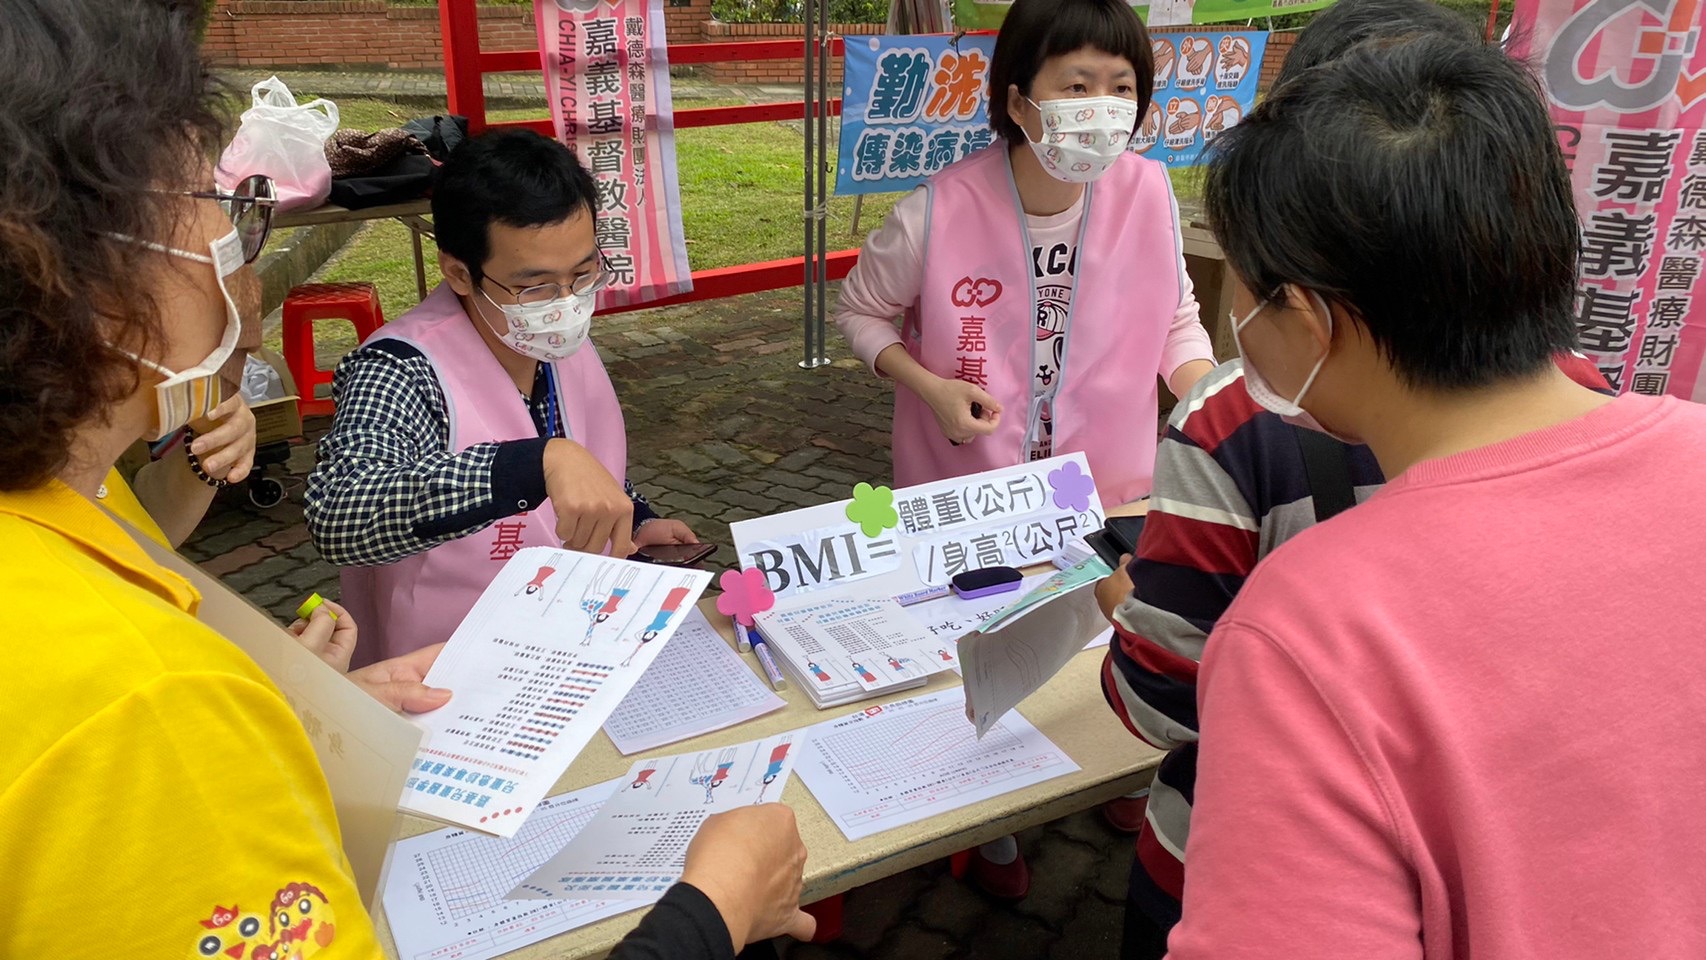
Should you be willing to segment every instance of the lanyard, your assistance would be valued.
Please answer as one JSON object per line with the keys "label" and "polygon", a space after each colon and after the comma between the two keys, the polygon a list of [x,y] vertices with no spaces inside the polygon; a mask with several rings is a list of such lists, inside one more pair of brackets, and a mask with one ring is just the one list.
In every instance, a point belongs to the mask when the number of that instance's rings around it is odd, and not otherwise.
{"label": "lanyard", "polygon": [[558,438],[558,393],[555,373],[553,365],[546,363],[544,367],[547,393],[546,398],[546,430],[545,434],[547,438]]}

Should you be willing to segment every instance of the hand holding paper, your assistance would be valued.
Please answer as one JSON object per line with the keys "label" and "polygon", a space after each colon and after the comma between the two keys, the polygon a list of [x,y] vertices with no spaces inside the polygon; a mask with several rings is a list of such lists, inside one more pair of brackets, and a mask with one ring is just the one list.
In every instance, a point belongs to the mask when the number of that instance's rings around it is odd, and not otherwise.
{"label": "hand holding paper", "polygon": [[348,678],[372,697],[393,710],[408,713],[426,713],[441,707],[450,701],[452,693],[449,689],[430,687],[423,682],[445,643],[437,643],[398,657],[387,659],[349,673]]}
{"label": "hand holding paper", "polygon": [[1094,638],[1108,628],[1097,601],[1096,587],[1110,572],[1100,558],[1094,557],[1050,577],[1039,587],[957,643],[969,715],[980,738],[1003,716],[1043,685]]}

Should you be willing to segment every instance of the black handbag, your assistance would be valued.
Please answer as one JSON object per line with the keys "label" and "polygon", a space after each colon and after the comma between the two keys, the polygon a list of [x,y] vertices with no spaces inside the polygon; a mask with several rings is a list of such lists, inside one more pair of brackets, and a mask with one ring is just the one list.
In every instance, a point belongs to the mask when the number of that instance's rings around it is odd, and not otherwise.
{"label": "black handbag", "polygon": [[455,148],[468,138],[468,122],[466,117],[451,115],[437,115],[430,117],[416,118],[405,123],[402,128],[422,143],[434,160],[443,163]]}
{"label": "black handbag", "polygon": [[353,210],[402,203],[425,196],[430,191],[436,167],[433,159],[423,154],[401,154],[381,167],[360,175],[333,179],[329,199],[331,203]]}

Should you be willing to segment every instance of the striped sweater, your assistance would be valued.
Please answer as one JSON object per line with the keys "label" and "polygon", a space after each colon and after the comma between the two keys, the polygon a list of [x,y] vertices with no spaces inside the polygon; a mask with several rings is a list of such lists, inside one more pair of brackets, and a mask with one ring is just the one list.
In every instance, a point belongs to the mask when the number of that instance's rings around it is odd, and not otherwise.
{"label": "striped sweater", "polygon": [[[1148,518],[1129,569],[1135,591],[1114,613],[1116,637],[1103,664],[1102,688],[1109,705],[1132,733],[1168,753],[1157,771],[1136,851],[1144,870],[1134,872],[1130,900],[1163,927],[1177,923],[1197,759],[1197,671],[1207,637],[1257,563],[1278,546],[1317,522],[1296,428],[1254,403],[1244,386],[1242,362],[1233,359],[1206,375],[1174,410],[1158,451]],[[1359,504],[1386,482],[1377,462],[1366,446],[1347,447],[1347,463]],[[1579,355],[1562,355],[1556,362],[1568,376],[1588,387],[1611,393],[1594,364]]]}

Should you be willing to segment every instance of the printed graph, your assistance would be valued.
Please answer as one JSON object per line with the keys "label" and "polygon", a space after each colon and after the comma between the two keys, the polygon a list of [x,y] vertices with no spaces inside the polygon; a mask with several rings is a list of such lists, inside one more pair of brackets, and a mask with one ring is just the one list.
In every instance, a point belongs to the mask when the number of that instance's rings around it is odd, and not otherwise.
{"label": "printed graph", "polygon": [[416,856],[423,875],[438,894],[439,911],[447,921],[457,922],[500,905],[508,892],[562,848],[596,813],[602,802],[581,802],[548,809],[543,803],[511,840],[469,833],[466,837]]}
{"label": "printed graph", "polygon": [[1078,770],[1074,762],[1016,712],[1002,719],[979,740],[966,717],[963,690],[956,689],[873,708],[844,718],[821,723],[808,730],[799,770],[808,787],[848,839],[853,840],[1030,786]]}
{"label": "printed graph", "polygon": [[384,895],[385,908],[402,960],[489,960],[522,946],[640,906],[644,902],[579,899],[504,899],[518,884],[565,845],[594,816],[617,784],[613,781],[544,801],[515,837],[507,840],[460,830],[444,830],[400,841]]}
{"label": "printed graph", "polygon": [[945,776],[1004,761],[1023,749],[1023,744],[1005,728],[996,727],[980,742],[975,739],[975,730],[964,717],[963,707],[947,706],[912,715],[899,722],[883,723],[876,732],[859,725],[815,740],[818,753],[844,772],[851,785],[861,790],[871,790],[924,776]]}

